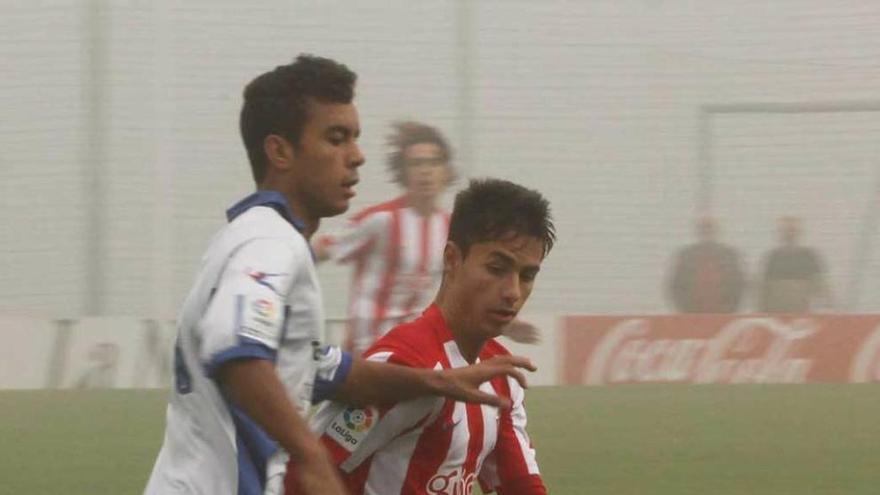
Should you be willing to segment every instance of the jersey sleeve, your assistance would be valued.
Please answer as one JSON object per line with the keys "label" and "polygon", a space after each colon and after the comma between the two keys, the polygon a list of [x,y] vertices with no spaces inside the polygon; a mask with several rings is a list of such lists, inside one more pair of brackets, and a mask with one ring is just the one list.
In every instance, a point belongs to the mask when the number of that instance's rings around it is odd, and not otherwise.
{"label": "jersey sleeve", "polygon": [[387,223],[386,215],[375,213],[360,219],[350,220],[346,228],[337,234],[329,235],[323,238],[323,242],[326,243],[327,252],[332,260],[342,263],[349,262],[361,257],[375,247]]}
{"label": "jersey sleeve", "polygon": [[526,430],[527,419],[524,404],[524,392],[519,383],[508,377],[507,382],[509,387],[512,406],[510,410],[502,414],[499,420],[498,438],[495,448],[485,461],[479,475],[480,484],[484,492],[496,492],[500,495],[546,495],[547,491],[540,475],[535,453]]}
{"label": "jersey sleeve", "polygon": [[[322,404],[311,420],[311,426],[326,448],[331,452],[333,460],[342,471],[350,474],[377,451],[394,440],[433,420],[442,409],[444,400],[436,397],[425,397],[384,407],[353,407],[339,402],[329,401]],[[406,355],[384,351],[380,351],[367,356],[367,360],[409,365],[414,362]]]}
{"label": "jersey sleeve", "polygon": [[234,360],[256,358],[274,360],[283,334],[286,314],[286,295],[297,274],[298,258],[309,254],[298,252],[294,245],[283,240],[266,238],[253,240],[243,245],[231,256],[214,289],[206,310],[198,325],[200,339],[199,352],[200,358],[209,376],[213,376],[221,365]]}
{"label": "jersey sleeve", "polygon": [[312,404],[316,404],[332,397],[336,391],[345,381],[351,369],[353,358],[351,354],[342,350],[336,346],[327,346],[315,349],[314,358],[316,365],[316,372],[314,386],[312,393]]}

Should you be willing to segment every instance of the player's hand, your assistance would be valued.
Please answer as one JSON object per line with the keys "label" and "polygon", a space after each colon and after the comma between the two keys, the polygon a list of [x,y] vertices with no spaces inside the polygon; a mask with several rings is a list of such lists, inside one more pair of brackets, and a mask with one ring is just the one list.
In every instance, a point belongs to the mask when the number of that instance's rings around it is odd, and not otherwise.
{"label": "player's hand", "polygon": [[330,258],[330,250],[334,240],[332,236],[324,234],[325,235],[317,235],[313,236],[311,242],[310,242],[313,254],[317,262],[325,261]]}
{"label": "player's hand", "polygon": [[522,320],[516,319],[505,327],[503,335],[518,343],[527,344],[535,344],[541,341],[541,332],[537,327],[530,323]]}
{"label": "player's hand", "polygon": [[527,387],[526,379],[521,369],[536,371],[536,367],[529,359],[521,356],[498,356],[488,360],[472,365],[461,368],[448,369],[438,372],[438,394],[454,400],[491,405],[497,407],[510,408],[510,401],[505,398],[478,390],[481,384],[493,378],[500,376],[508,376],[514,378],[525,388]]}

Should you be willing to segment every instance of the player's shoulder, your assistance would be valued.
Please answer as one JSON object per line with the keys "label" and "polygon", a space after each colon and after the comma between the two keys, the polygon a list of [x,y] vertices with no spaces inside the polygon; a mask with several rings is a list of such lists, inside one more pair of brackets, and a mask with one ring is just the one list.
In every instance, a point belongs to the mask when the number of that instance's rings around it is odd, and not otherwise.
{"label": "player's shoulder", "polygon": [[211,244],[209,251],[222,256],[244,256],[250,258],[261,259],[266,262],[273,260],[286,263],[298,261],[304,263],[311,263],[311,249],[305,237],[292,225],[271,208],[257,206],[249,209],[232,220],[219,234]]}
{"label": "player's shoulder", "polygon": [[431,367],[440,360],[442,352],[442,346],[438,341],[432,327],[422,317],[413,321],[398,325],[376,341],[367,352],[368,355],[384,352],[389,352],[395,355],[400,360],[414,366]]}
{"label": "player's shoulder", "polygon": [[272,208],[264,206],[255,206],[242,213],[229,223],[228,228],[230,235],[247,240],[253,238],[269,238],[290,243],[297,246],[308,246],[307,242],[301,232]]}
{"label": "player's shoulder", "polygon": [[351,221],[354,223],[360,223],[372,218],[373,219],[385,217],[393,211],[405,207],[405,197],[399,197],[394,199],[370,206],[363,209],[351,216]]}

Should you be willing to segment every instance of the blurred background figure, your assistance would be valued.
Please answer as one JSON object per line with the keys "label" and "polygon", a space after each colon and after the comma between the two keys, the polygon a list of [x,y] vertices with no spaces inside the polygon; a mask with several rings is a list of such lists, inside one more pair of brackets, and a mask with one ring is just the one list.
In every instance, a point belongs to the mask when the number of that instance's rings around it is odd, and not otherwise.
{"label": "blurred background figure", "polygon": [[445,137],[435,127],[411,121],[395,123],[386,143],[391,149],[387,158],[387,167],[393,181],[403,188],[403,196],[364,209],[352,217],[346,230],[337,234],[316,236],[312,243],[317,261],[331,259],[337,262],[354,264],[349,296],[348,321],[344,343],[345,349],[360,353],[394,326],[417,316],[429,303],[442,273],[442,256],[448,232],[449,212],[440,206],[441,196],[456,175],[451,163],[453,152]]}
{"label": "blurred background figure", "polygon": [[773,249],[765,256],[763,277],[760,289],[758,310],[763,312],[778,313],[804,313],[820,308],[833,309],[833,300],[826,280],[824,262],[816,250],[800,245],[802,229],[800,219],[793,216],[781,217],[778,224],[779,246]]}
{"label": "blurred background figure", "polygon": [[88,350],[88,358],[89,365],[87,369],[76,382],[75,388],[81,389],[88,388],[110,388],[114,386],[115,381],[118,369],[119,356],[120,352],[118,344],[111,342],[99,342]]}
{"label": "blurred background figure", "polygon": [[676,310],[683,313],[731,313],[738,310],[743,293],[745,280],[738,252],[732,247],[718,241],[718,228],[716,220],[708,215],[698,218],[695,228],[698,241],[681,248],[675,258],[667,286],[668,296]]}

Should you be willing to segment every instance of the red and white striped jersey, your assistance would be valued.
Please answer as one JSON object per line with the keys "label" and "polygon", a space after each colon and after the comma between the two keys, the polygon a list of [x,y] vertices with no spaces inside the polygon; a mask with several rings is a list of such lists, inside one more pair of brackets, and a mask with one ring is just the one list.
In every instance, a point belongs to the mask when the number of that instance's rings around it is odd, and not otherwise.
{"label": "red and white striped jersey", "polygon": [[349,298],[349,327],[344,347],[359,354],[397,324],[413,319],[428,305],[439,284],[442,272],[442,256],[448,233],[449,213],[439,210],[426,217],[407,205],[405,196],[366,209],[353,216],[346,231],[341,234],[325,238],[330,257],[338,262],[351,262],[355,264]]}
{"label": "red and white striped jersey", "polygon": [[[527,432],[523,389],[513,378],[500,377],[483,384],[482,390],[510,398],[513,404],[509,411],[501,411],[497,408],[430,397],[401,403],[388,407],[359,409],[332,402],[323,404],[312,419],[312,425],[340,468],[349,490],[354,494],[391,495],[470,495],[475,482],[479,482],[484,492],[496,491],[500,494],[530,495],[547,494]],[[416,321],[398,326],[367,351],[368,359],[430,369],[462,367],[468,364],[462,356],[438,308],[432,304]],[[479,354],[479,360],[508,354],[507,349],[491,339]],[[294,494],[292,471],[287,480],[287,495]]]}

